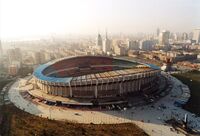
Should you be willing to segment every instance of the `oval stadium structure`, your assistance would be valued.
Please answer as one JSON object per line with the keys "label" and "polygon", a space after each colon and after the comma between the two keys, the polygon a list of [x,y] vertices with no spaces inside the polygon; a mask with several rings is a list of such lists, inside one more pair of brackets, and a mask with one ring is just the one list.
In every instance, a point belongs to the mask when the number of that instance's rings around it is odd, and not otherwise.
{"label": "oval stadium structure", "polygon": [[160,74],[160,69],[154,65],[146,64],[128,60],[109,57],[97,56],[79,56],[77,57],[70,57],[57,60],[41,65],[35,70],[33,74],[34,84],[34,90],[37,90],[39,96],[46,94],[45,100],[51,99],[50,96],[59,96],[59,98],[72,98],[81,99],[79,98],[87,99],[116,98],[122,96],[126,96],[131,94],[135,95],[139,93],[150,93],[157,90],[158,86],[156,83]]}

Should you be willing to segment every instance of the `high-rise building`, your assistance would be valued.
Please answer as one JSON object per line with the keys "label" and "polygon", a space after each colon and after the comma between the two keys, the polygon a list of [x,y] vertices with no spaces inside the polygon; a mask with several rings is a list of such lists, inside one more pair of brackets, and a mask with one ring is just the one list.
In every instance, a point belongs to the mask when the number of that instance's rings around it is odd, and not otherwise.
{"label": "high-rise building", "polygon": [[107,32],[106,30],[106,36],[104,41],[103,42],[103,52],[106,53],[111,51],[111,41],[112,40],[108,39]]}
{"label": "high-rise building", "polygon": [[193,39],[193,32],[189,32],[191,33],[188,33],[188,39],[191,39],[189,40]]}
{"label": "high-rise building", "polygon": [[161,29],[157,28],[157,33],[156,31],[157,37],[159,37],[160,31],[160,30]]}
{"label": "high-rise building", "polygon": [[3,51],[1,43],[1,40],[0,42],[0,59],[3,55]]}
{"label": "high-rise building", "polygon": [[114,52],[115,54],[120,56],[124,56],[128,54],[128,51],[125,44],[116,44],[114,47]]}
{"label": "high-rise building", "polygon": [[2,60],[3,54],[3,50],[1,44],[1,39],[0,41],[0,68],[4,67],[3,66],[3,58]]}
{"label": "high-rise building", "polygon": [[182,40],[184,41],[188,40],[188,34],[184,32],[182,35]]}
{"label": "high-rise building", "polygon": [[141,42],[140,40],[140,44],[139,48],[142,50],[149,51],[153,49],[154,42],[150,40],[142,40]]}
{"label": "high-rise building", "polygon": [[98,34],[96,42],[96,46],[103,48],[102,47],[103,42],[102,44],[102,38],[100,34]]}
{"label": "high-rise building", "polygon": [[169,41],[170,33],[169,31],[163,30],[159,35],[159,43],[161,46],[165,46],[169,45]]}
{"label": "high-rise building", "polygon": [[179,39],[177,33],[171,33],[170,35],[172,36],[170,38],[175,41],[178,41]]}
{"label": "high-rise building", "polygon": [[197,44],[199,43],[200,45],[200,28],[196,28],[198,29],[194,29],[193,32],[193,41],[194,39]]}
{"label": "high-rise building", "polygon": [[41,51],[37,52],[35,52],[34,55],[35,64],[40,64],[45,63],[45,54]]}
{"label": "high-rise building", "polygon": [[128,40],[127,43],[129,49],[132,50],[139,50],[139,42],[138,41],[134,41]]}
{"label": "high-rise building", "polygon": [[17,61],[21,63],[22,61],[22,54],[20,48],[13,48],[15,49],[10,49],[7,51],[9,62],[9,64],[12,64],[12,62],[16,62]]}

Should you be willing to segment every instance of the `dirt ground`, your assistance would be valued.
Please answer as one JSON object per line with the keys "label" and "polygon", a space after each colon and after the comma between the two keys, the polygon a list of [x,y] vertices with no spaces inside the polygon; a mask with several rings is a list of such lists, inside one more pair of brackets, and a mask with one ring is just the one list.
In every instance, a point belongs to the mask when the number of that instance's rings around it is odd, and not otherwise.
{"label": "dirt ground", "polygon": [[58,136],[147,136],[147,134],[142,130],[135,125],[131,123],[121,124],[101,125],[87,124],[89,125],[83,124],[79,124],[61,121],[58,121],[41,118],[22,111],[16,108],[14,105],[10,104],[2,107],[0,107],[0,119],[2,116],[2,121],[0,121],[0,135],[5,136]]}

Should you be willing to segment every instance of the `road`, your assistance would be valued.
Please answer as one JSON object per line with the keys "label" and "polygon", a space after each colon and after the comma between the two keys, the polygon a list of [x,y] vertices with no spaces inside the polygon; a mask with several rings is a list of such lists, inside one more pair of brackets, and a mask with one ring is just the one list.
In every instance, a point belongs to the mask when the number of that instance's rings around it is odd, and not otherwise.
{"label": "road", "polygon": [[[14,83],[9,91],[9,97],[12,102],[19,108],[25,111],[38,116],[52,119],[61,120],[66,120],[81,123],[107,124],[120,123],[133,122],[141,128],[150,135],[157,136],[184,136],[180,133],[174,132],[170,130],[171,126],[165,124],[163,120],[169,119],[173,116],[177,119],[183,119],[186,112],[189,116],[189,120],[193,123],[189,124],[194,127],[196,130],[200,131],[200,118],[195,118],[190,112],[183,110],[185,109],[179,108],[174,106],[174,102],[179,96],[182,92],[180,88],[183,84],[178,80],[174,77],[168,76],[169,80],[174,83],[172,90],[169,94],[155,103],[148,105],[140,107],[136,107],[123,111],[84,111],[72,109],[67,109],[59,107],[40,104],[39,105],[25,99],[20,95],[19,91],[25,91],[29,88],[23,87],[19,87],[20,80]],[[160,108],[162,103],[167,109]],[[171,97],[175,95],[178,97]]]}

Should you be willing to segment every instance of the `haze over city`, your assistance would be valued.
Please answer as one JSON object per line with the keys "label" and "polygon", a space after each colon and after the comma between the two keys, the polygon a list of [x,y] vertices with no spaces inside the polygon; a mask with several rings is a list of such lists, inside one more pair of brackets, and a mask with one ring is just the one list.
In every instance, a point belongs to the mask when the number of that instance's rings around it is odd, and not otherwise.
{"label": "haze over city", "polygon": [[200,136],[200,0],[0,0],[0,136],[123,136]]}
{"label": "haze over city", "polygon": [[1,30],[1,36],[3,39],[12,38],[28,38],[36,36],[41,36],[55,34],[95,34],[98,32],[103,32],[107,28],[110,34],[124,33],[128,34],[143,33],[154,33],[156,28],[160,28],[169,30],[173,32],[190,32],[193,28],[199,27],[200,21],[200,0],[127,0],[54,0],[14,0],[1,0],[1,24],[0,22]]}

